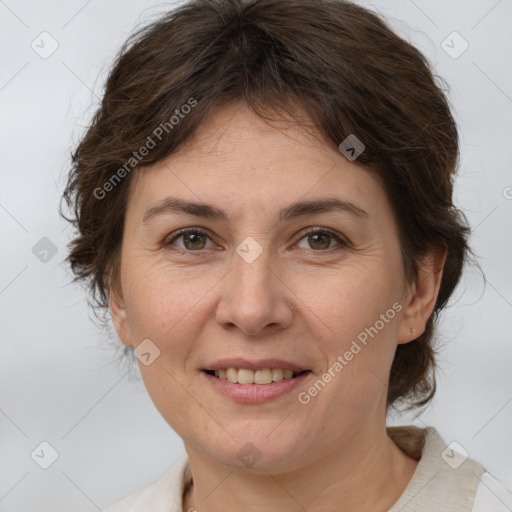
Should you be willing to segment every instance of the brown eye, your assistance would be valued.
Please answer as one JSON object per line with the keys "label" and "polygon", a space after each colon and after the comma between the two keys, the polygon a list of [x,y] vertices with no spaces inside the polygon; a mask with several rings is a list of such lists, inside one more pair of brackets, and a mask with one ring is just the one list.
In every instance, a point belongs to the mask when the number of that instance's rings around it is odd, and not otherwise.
{"label": "brown eye", "polygon": [[185,247],[190,250],[199,249],[203,249],[205,244],[205,236],[201,234],[193,233],[182,235],[181,236],[184,242]]}
{"label": "brown eye", "polygon": [[[166,248],[174,244],[179,249],[191,252],[198,251],[206,248],[206,244],[209,237],[206,232],[197,228],[192,229],[184,229],[180,231],[171,239],[163,244]],[[182,245],[177,244],[175,241],[182,241]]]}
{"label": "brown eye", "polygon": [[348,244],[340,237],[334,233],[329,230],[313,229],[308,232],[301,240],[307,240],[309,247],[299,247],[305,249],[312,249],[316,251],[322,251],[333,248],[332,242],[334,241],[338,242],[337,246],[338,245],[345,248]]}
{"label": "brown eye", "polygon": [[312,248],[321,249],[328,249],[332,238],[329,234],[316,233],[308,236],[308,241]]}

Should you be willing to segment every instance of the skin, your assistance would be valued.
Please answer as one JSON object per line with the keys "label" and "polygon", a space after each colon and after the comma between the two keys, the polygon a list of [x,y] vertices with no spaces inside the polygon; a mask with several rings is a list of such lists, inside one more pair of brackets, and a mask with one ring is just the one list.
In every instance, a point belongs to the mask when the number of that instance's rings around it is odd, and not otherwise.
{"label": "skin", "polygon": [[[215,112],[203,122],[194,139],[182,147],[180,151],[135,175],[130,189],[120,263],[120,286],[111,287],[111,314],[123,344],[135,347],[149,337],[162,353],[150,366],[138,362],[146,388],[160,413],[184,441],[194,482],[192,490],[184,497],[183,509],[213,512],[306,510],[310,512],[338,510],[341,502],[345,511],[387,511],[404,491],[418,463],[404,454],[386,435],[386,395],[389,372],[397,344],[407,343],[421,335],[436,302],[444,258],[434,251],[425,257],[415,284],[405,280],[396,223],[384,189],[374,176],[301,127],[283,122],[271,126],[242,103],[234,103]],[[251,360],[272,357],[293,361],[312,371],[299,389],[264,404],[240,404],[219,393],[199,371],[219,358],[240,356]],[[297,400],[298,391],[306,391],[349,347],[358,334],[374,324],[396,302],[402,309],[306,406]],[[334,197],[352,201],[367,213],[366,219],[347,212],[331,211],[279,222],[276,212],[293,202]],[[226,212],[227,222],[174,213],[156,216],[144,225],[144,212],[169,196],[212,204]],[[249,264],[236,253],[237,246],[249,235],[262,247],[261,255]],[[262,457],[253,467],[246,467],[236,454],[247,442],[254,444]],[[303,232],[306,227],[328,228],[350,243],[341,245],[335,238],[313,239]],[[177,229],[203,227],[209,234],[191,242],[183,235],[175,239]]]}

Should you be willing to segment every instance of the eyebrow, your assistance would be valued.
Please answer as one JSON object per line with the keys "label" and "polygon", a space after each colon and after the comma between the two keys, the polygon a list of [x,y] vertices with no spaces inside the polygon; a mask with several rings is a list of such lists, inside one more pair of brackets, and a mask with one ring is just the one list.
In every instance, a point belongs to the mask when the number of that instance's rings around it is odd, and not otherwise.
{"label": "eyebrow", "polygon": [[[212,205],[205,203],[187,201],[177,198],[169,197],[145,211],[143,218],[142,223],[146,224],[152,219],[158,216],[170,214],[183,214],[220,221],[229,222],[228,217],[224,211]],[[352,214],[358,218],[365,219],[369,217],[368,213],[360,207],[350,201],[338,198],[325,198],[327,199],[298,202],[293,203],[279,211],[278,218],[280,222],[304,216],[329,212],[334,211],[340,211]]]}

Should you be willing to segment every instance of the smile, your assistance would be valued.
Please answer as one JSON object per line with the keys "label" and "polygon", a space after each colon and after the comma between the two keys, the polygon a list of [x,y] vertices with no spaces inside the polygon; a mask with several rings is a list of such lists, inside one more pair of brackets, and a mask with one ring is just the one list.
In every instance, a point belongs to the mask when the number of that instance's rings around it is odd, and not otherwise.
{"label": "smile", "polygon": [[217,377],[222,380],[232,382],[230,383],[267,385],[273,382],[278,382],[284,379],[290,379],[295,378],[304,372],[295,372],[291,369],[273,368],[255,370],[242,368],[225,368],[227,369],[211,370],[204,370],[210,375]]}
{"label": "smile", "polygon": [[241,368],[227,368],[215,370],[204,370],[200,372],[211,386],[222,395],[227,396],[236,402],[243,403],[255,403],[266,402],[288,394],[300,385],[312,372],[308,370],[297,372],[287,369],[278,368],[253,370]]}

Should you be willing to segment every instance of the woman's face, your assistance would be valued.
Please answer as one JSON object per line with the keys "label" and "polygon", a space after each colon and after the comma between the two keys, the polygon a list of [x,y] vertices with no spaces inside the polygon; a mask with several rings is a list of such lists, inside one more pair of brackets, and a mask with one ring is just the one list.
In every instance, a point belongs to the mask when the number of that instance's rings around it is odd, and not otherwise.
{"label": "woman's face", "polygon": [[[385,191],[371,174],[296,126],[273,128],[242,104],[234,104],[214,113],[203,123],[194,140],[181,151],[134,176],[126,214],[121,261],[121,294],[111,296],[111,307],[118,334],[124,343],[138,348],[140,370],[149,393],[161,414],[183,439],[187,447],[231,466],[251,466],[278,469],[337,456],[337,449],[384,424],[389,371],[397,344],[411,341],[407,313],[412,294],[405,282],[396,224]],[[283,369],[309,370],[298,377],[267,384],[232,384],[204,372],[215,367],[257,369],[256,379],[283,378]],[[338,200],[338,207],[301,207],[296,204]],[[189,207],[187,213],[177,207],[189,203],[208,204],[209,208]],[[253,373],[229,371],[231,378],[251,378]],[[185,227],[192,232],[177,235]]]}

